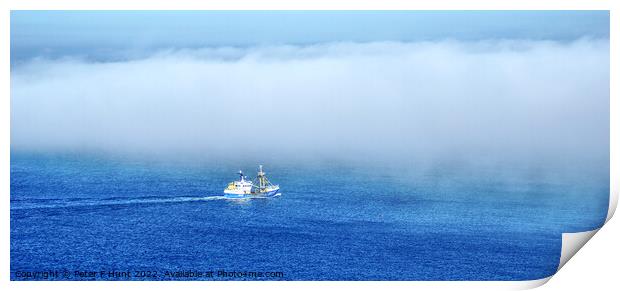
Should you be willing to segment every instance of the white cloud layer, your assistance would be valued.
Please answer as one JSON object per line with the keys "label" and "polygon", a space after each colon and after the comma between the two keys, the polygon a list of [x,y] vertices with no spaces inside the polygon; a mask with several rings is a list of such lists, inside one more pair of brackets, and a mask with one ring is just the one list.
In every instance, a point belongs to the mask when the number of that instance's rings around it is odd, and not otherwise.
{"label": "white cloud layer", "polygon": [[584,39],[568,43],[530,41],[333,43],[310,46],[285,46],[164,51],[148,57],[120,62],[97,63],[75,59],[36,59],[13,68],[11,74],[11,145],[13,150],[81,150],[111,152],[145,152],[159,155],[198,154],[205,156],[232,155],[236,153],[305,156],[329,156],[426,157],[454,155],[574,156],[608,158],[609,140],[609,44],[607,40]]}

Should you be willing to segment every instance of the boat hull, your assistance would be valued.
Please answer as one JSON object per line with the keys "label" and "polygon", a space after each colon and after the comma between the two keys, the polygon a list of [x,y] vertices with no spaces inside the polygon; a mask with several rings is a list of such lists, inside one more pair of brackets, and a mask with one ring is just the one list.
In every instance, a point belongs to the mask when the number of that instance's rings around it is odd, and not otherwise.
{"label": "boat hull", "polygon": [[224,197],[226,198],[235,199],[241,199],[256,198],[260,198],[273,197],[277,195],[279,191],[279,189],[275,189],[275,190],[268,191],[261,193],[238,193],[240,194],[234,193],[224,193]]}

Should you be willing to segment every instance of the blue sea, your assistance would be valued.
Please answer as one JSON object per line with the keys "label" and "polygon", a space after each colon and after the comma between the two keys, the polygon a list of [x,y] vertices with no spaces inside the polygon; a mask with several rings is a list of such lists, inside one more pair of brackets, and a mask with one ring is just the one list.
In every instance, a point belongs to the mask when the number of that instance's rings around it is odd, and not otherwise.
{"label": "blue sea", "polygon": [[601,226],[607,214],[609,191],[608,162],[575,165],[535,163],[494,163],[480,165],[448,160],[419,167],[415,164],[379,164],[324,160],[311,163],[279,162],[264,165],[269,178],[281,187],[282,196],[266,199],[235,200],[223,199],[222,191],[240,169],[254,177],[258,164],[250,162],[133,159],[108,155],[31,153],[11,154],[10,187],[10,264],[12,280],[525,280],[543,278],[555,273],[560,257],[561,233],[590,230]]}

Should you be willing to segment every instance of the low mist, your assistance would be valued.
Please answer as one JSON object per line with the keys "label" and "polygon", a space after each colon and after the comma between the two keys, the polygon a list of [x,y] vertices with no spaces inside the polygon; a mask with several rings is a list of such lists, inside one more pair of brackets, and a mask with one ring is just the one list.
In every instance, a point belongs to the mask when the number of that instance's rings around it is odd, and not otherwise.
{"label": "low mist", "polygon": [[609,40],[582,39],[570,42],[503,40],[467,42],[449,41],[405,43],[393,42],[359,43],[331,43],[308,46],[274,46],[239,48],[172,49],[125,61],[95,62],[69,57],[58,59],[33,59],[11,69],[11,147],[13,151],[93,152],[164,157],[228,158],[262,156],[277,160],[314,159],[430,160],[464,158],[497,160],[506,159],[606,160],[609,155]]}

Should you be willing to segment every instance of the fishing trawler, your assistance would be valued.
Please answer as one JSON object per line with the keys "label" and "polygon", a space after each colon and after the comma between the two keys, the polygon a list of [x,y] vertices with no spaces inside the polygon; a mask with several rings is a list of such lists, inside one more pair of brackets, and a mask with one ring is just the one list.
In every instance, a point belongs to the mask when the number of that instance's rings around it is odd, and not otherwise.
{"label": "fishing trawler", "polygon": [[227,187],[224,191],[224,196],[227,198],[255,198],[272,197],[277,195],[279,190],[279,185],[273,185],[267,178],[262,168],[261,164],[255,181],[247,180],[242,171],[238,172],[240,180],[229,183]]}

